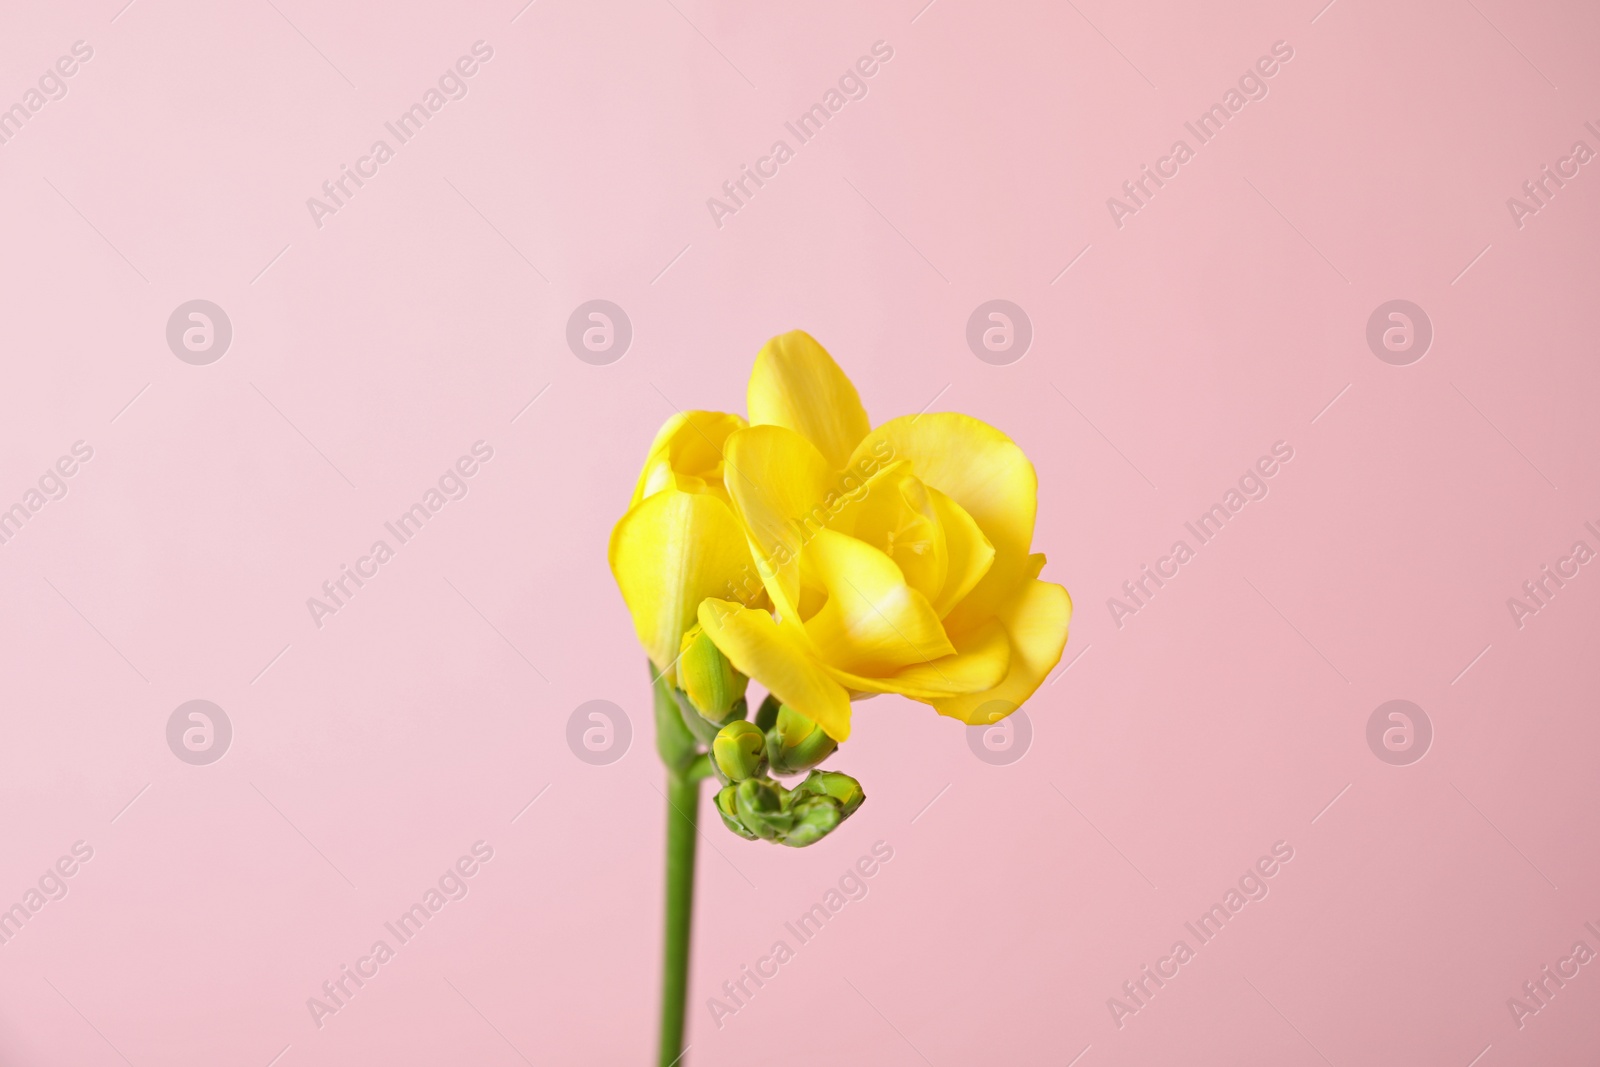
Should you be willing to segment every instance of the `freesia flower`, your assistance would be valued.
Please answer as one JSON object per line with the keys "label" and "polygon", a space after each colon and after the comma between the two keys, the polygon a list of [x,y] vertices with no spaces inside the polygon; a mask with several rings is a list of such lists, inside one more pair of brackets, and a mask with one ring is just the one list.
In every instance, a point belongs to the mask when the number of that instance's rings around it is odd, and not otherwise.
{"label": "freesia flower", "polygon": [[1020,707],[1059,661],[1067,636],[1072,603],[1064,587],[1039,580],[1045,557],[1031,552],[1037,489],[1036,471],[1018,446],[995,428],[961,413],[934,413],[896,418],[873,430],[853,384],[821,345],[804,332],[794,331],[769,341],[757,358],[748,389],[749,424],[735,415],[691,411],[668,420],[653,446],[631,508],[612,535],[612,565],[644,645],[659,669],[668,667],[695,621],[739,672],[756,680],[787,707],[814,721],[836,742],[849,737],[852,698],[896,692],[970,724],[988,724]]}

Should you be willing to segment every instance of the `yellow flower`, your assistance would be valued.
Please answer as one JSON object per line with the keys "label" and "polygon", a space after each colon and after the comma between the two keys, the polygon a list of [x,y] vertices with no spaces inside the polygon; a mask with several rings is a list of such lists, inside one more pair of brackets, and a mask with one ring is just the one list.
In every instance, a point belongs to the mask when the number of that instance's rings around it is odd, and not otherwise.
{"label": "yellow flower", "polygon": [[[748,391],[749,426],[718,415],[716,457],[691,443],[663,444],[666,428],[656,445],[640,487],[676,480],[681,497],[727,499],[749,547],[742,561],[729,543],[724,513],[707,507],[699,526],[678,519],[674,547],[651,550],[673,562],[680,545],[694,556],[694,582],[675,576],[689,568],[670,563],[674,577],[633,575],[613,536],[613,565],[638,625],[640,611],[628,586],[673,591],[639,598],[656,613],[653,625],[689,626],[681,613],[687,597],[704,590],[697,621],[733,664],[839,742],[849,737],[851,696],[896,692],[970,724],[989,723],[1021,706],[1059,661],[1066,639],[1072,603],[1064,587],[1037,580],[1045,557],[1030,552],[1036,507],[1037,476],[1023,452],[1001,432],[964,414],[942,413],[898,418],[872,430],[855,388],[826,351],[804,332],[795,331],[770,340],[757,357]],[[710,573],[751,561],[770,602],[711,590]],[[618,526],[619,533],[655,497],[647,496]]]}
{"label": "yellow flower", "polygon": [[738,415],[691,410],[671,417],[658,433],[638,481],[629,510],[613,529],[609,547],[609,563],[631,614],[639,640],[658,671],[674,679],[673,668],[683,646],[683,635],[696,625],[697,607],[708,597],[739,598],[737,583],[753,571],[747,540],[732,509],[723,478],[723,454],[728,436],[747,425]]}

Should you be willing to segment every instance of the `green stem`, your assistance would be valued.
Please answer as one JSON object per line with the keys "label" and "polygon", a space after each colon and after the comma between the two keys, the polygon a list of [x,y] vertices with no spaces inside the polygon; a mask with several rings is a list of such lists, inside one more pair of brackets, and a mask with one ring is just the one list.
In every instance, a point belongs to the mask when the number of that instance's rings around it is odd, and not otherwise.
{"label": "green stem", "polygon": [[665,921],[658,1067],[681,1067],[688,987],[688,976],[696,854],[699,795],[699,779],[668,772],[667,811]]}

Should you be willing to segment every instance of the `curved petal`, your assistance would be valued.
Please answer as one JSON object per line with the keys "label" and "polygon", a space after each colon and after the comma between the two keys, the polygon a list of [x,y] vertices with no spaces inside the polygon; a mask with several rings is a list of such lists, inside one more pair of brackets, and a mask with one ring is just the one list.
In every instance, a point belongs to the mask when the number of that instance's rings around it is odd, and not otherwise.
{"label": "curved petal", "polygon": [[801,435],[783,427],[766,425],[736,431],[727,439],[725,477],[732,502],[750,540],[757,571],[783,617],[798,617],[801,581],[799,561],[802,546],[828,522],[832,474],[824,457]]}
{"label": "curved petal", "polygon": [[[1037,477],[1033,466],[1021,449],[1002,432],[975,418],[957,413],[932,413],[893,419],[875,430],[857,446],[853,459],[858,462],[909,460],[918,479],[948,496],[971,516],[998,554],[1026,555],[1031,544],[1036,511]],[[893,452],[885,457],[882,442]]]}
{"label": "curved petal", "polygon": [[1067,590],[1058,585],[1030,579],[1018,589],[999,617],[1007,632],[1011,647],[1009,670],[1001,683],[987,690],[929,701],[940,714],[953,717],[972,725],[991,723],[1017,709],[1032,695],[1059,661],[1066,642],[1072,606]]}
{"label": "curved petal", "polygon": [[1015,599],[1017,590],[1038,576],[1044,564],[1044,555],[1012,552],[1001,553],[997,551],[987,571],[972,589],[942,620],[947,632],[953,635],[964,633],[982,625],[1002,612],[1007,603]]}
{"label": "curved petal", "polygon": [[674,487],[689,491],[720,493],[725,443],[730,434],[746,425],[745,420],[736,414],[694,410],[675,414],[664,423],[653,441],[630,503],[630,509],[646,497],[667,488]]}
{"label": "curved petal", "polygon": [[810,440],[825,458],[831,470],[842,470],[859,442],[867,435],[871,425],[854,386],[825,349],[804,331],[795,330],[770,339],[757,356],[748,387],[747,404],[751,425],[774,425],[789,428]]}
{"label": "curved petal", "polygon": [[885,677],[869,678],[829,667],[829,673],[842,684],[855,691],[872,693],[895,693],[926,702],[938,698],[986,690],[1000,684],[1007,674],[1011,653],[1007,633],[997,619],[953,641],[957,654],[906,667]]}
{"label": "curved petal", "polygon": [[814,615],[804,621],[805,633],[828,666],[867,676],[881,676],[918,663],[925,664],[956,653],[925,596],[908,585],[901,571],[883,552],[859,540],[831,530],[821,530],[806,547],[801,563],[809,578],[824,589],[828,599]]}
{"label": "curved petal", "polygon": [[730,507],[715,496],[668,489],[647,497],[620,519],[612,532],[608,554],[611,568],[634,622],[638,638],[658,670],[667,670],[680,652],[682,635],[693,626],[700,601],[710,596],[728,596],[732,584],[750,569],[750,553],[742,530]]}
{"label": "curved petal", "polygon": [[840,742],[847,740],[850,732],[850,697],[845,688],[833,679],[814,656],[796,622],[777,622],[770,614],[726,600],[709,599],[700,605],[699,620],[705,632],[740,672],[757,681],[782,702],[819,724],[831,739]]}
{"label": "curved petal", "polygon": [[932,496],[934,492],[912,475],[910,462],[899,461],[877,470],[838,507],[828,527],[880,549],[899,567],[909,585],[931,599],[938,596],[947,579],[948,559],[945,535]]}
{"label": "curved petal", "polygon": [[926,491],[942,532],[946,561],[943,584],[933,599],[934,611],[942,618],[964,599],[990,570],[996,553],[993,546],[972,517],[949,496],[929,486]]}

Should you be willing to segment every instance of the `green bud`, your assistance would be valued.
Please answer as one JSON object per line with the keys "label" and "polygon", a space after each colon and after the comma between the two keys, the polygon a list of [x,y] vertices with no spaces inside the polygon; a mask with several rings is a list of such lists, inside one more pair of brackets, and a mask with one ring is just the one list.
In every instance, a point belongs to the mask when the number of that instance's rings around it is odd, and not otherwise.
{"label": "green bud", "polygon": [[[749,777],[724,787],[716,796],[715,803],[722,820],[731,831],[746,839],[760,839],[799,848],[811,845],[828,835],[860,807],[866,797],[857,779],[839,772],[814,771],[792,791],[765,777]],[[717,738],[720,746],[734,750],[739,759],[747,759],[751,750],[745,746],[754,724],[739,723],[724,732],[729,736]]]}
{"label": "green bud", "polygon": [[737,835],[750,840],[758,840],[757,835],[744,827],[737,817],[737,786],[730,785],[723,788],[715,797],[715,805],[726,827]]}
{"label": "green bud", "polygon": [[767,756],[774,774],[796,774],[816,766],[833,753],[838,746],[815,722],[785,705],[779,708],[774,726],[767,732]]}
{"label": "green bud", "polygon": [[865,800],[864,792],[859,782],[847,774],[829,771],[814,771],[795,789],[796,793],[829,798],[840,806],[841,818],[847,818],[857,810]]}
{"label": "green bud", "polygon": [[679,686],[702,717],[713,722],[722,722],[744,694],[749,679],[737,671],[701,627],[696,626],[684,635],[676,671]]}
{"label": "green bud", "polygon": [[784,838],[783,843],[791,847],[804,847],[819,841],[838,826],[845,819],[838,804],[830,798],[807,795],[797,793],[798,799],[793,802],[791,809],[794,816],[794,824]]}
{"label": "green bud", "polygon": [[793,824],[793,815],[787,810],[789,791],[767,779],[749,778],[735,786],[735,810],[740,823],[754,835],[769,840],[781,840]]}
{"label": "green bud", "polygon": [[722,727],[712,742],[712,754],[717,766],[727,779],[736,783],[757,776],[765,766],[765,736],[753,723],[739,719]]}

